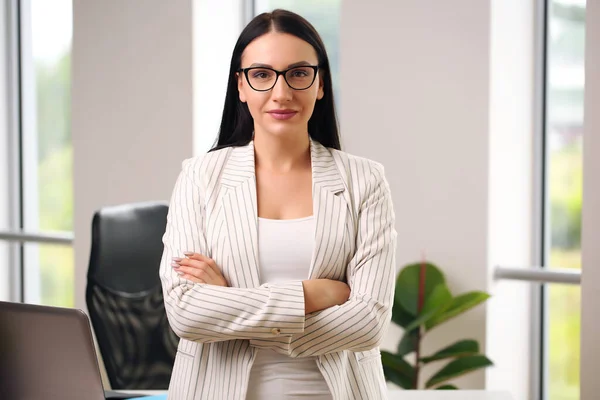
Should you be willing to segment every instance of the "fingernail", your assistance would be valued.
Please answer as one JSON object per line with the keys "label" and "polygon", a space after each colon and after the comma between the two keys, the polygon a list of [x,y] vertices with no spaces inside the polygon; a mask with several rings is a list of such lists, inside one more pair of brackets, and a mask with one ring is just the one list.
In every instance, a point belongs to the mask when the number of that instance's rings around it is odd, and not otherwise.
{"label": "fingernail", "polygon": [[176,271],[177,274],[180,275],[180,276],[184,274],[182,271]]}
{"label": "fingernail", "polygon": [[182,258],[178,257],[173,257],[172,260],[176,262],[179,262],[183,260]]}
{"label": "fingernail", "polygon": [[189,252],[190,251],[182,253],[186,256],[190,256],[194,254],[194,252]]}
{"label": "fingernail", "polygon": [[181,266],[177,263],[174,262],[170,265],[174,268],[177,268]]}

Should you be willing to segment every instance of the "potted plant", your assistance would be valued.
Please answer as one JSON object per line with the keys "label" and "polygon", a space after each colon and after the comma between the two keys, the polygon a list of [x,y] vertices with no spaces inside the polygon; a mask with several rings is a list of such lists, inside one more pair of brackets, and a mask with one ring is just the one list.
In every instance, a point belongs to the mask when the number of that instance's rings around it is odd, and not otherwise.
{"label": "potted plant", "polygon": [[[450,292],[443,274],[438,267],[430,263],[423,262],[409,265],[403,268],[398,275],[396,282],[392,321],[404,329],[404,333],[399,343],[395,354],[382,350],[382,362],[386,379],[405,389],[458,389],[455,385],[449,384],[448,381],[470,372],[493,365],[487,357],[480,353],[478,341],[471,339],[460,340],[432,354],[424,355],[420,352],[423,338],[426,334],[446,321],[463,313],[484,302],[489,298],[489,294],[481,291],[474,291],[454,296]],[[446,364],[421,386],[420,375],[424,366],[438,360],[449,360]],[[410,356],[412,363],[406,360],[406,356]]]}

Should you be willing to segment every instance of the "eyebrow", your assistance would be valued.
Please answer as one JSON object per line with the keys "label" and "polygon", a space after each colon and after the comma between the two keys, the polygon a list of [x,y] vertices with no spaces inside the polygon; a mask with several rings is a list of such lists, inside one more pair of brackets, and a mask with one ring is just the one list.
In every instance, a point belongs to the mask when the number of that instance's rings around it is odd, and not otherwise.
{"label": "eyebrow", "polygon": [[[306,61],[302,61],[291,64],[289,64],[287,68],[292,68],[302,66],[311,66],[312,64]],[[274,68],[271,65],[267,64],[257,63],[253,63],[250,67],[250,68],[255,67]]]}

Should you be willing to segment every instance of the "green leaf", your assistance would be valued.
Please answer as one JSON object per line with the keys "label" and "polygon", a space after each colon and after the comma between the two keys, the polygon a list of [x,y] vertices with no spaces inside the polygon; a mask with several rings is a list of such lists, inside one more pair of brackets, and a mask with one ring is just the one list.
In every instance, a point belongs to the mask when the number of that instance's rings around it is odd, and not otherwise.
{"label": "green leaf", "polygon": [[450,306],[446,309],[438,313],[432,318],[427,321],[425,325],[426,330],[430,330],[434,327],[454,317],[463,313],[485,301],[491,296],[485,292],[477,291],[473,291],[458,296],[452,299]]}
{"label": "green leaf", "polygon": [[445,381],[458,377],[475,370],[493,365],[493,364],[488,358],[483,355],[477,354],[479,355],[473,355],[462,357],[452,361],[445,366],[427,381],[426,388],[429,388]]}
{"label": "green leaf", "polygon": [[438,311],[439,310],[435,309],[420,315],[409,324],[405,327],[405,330],[413,330],[418,327],[423,325],[437,314]]}
{"label": "green leaf", "polygon": [[426,296],[425,300],[421,314],[429,312],[435,310],[443,310],[448,308],[452,303],[453,299],[448,287],[445,283],[440,283],[433,289],[429,296]]}
{"label": "green leaf", "polygon": [[413,366],[406,361],[403,357],[395,354],[390,353],[386,351],[381,351],[382,363],[390,367],[409,378],[414,378],[415,371]]}
{"label": "green leaf", "polygon": [[415,317],[406,312],[398,302],[394,302],[392,310],[392,321],[398,325],[404,328],[413,321]]}
{"label": "green leaf", "polygon": [[448,288],[445,283],[443,283],[436,286],[433,290],[431,294],[427,297],[422,310],[418,317],[405,327],[406,330],[412,330],[419,326],[423,325],[440,312],[446,309],[451,305],[452,297]]}
{"label": "green leaf", "polygon": [[[399,303],[405,311],[414,316],[418,316],[418,297],[421,263],[416,263],[407,266],[402,269],[398,275],[395,288],[395,302]],[[424,296],[426,300],[438,284],[445,284],[445,278],[442,272],[434,265],[430,263],[425,263],[425,291]]]}
{"label": "green leaf", "polygon": [[454,385],[450,384],[446,384],[435,388],[435,390],[459,390],[457,389],[459,388]]}
{"label": "green leaf", "polygon": [[[450,306],[452,301],[452,296],[445,282],[441,282],[431,289],[429,295],[426,295],[423,308],[417,318],[407,312],[399,302],[395,302],[392,314],[392,320],[405,328],[405,331],[411,331],[420,326],[423,325],[431,318],[439,312],[444,310]],[[435,272],[430,275],[435,277],[436,273]],[[415,264],[414,267],[418,266],[420,269],[420,265]],[[414,268],[412,265],[406,268]]]}
{"label": "green leaf", "polygon": [[455,343],[440,350],[433,355],[428,357],[421,358],[421,362],[427,363],[448,358],[457,357],[461,357],[465,356],[479,353],[479,345],[477,341],[473,340],[463,340]]}
{"label": "green leaf", "polygon": [[386,379],[405,389],[414,389],[414,378],[415,374],[414,367],[404,360],[402,357],[382,350],[381,354],[384,373]]}
{"label": "green leaf", "polygon": [[413,385],[414,385],[412,380],[401,374],[389,367],[385,365],[383,365],[384,374],[386,381],[389,381],[404,389],[414,389]]}
{"label": "green leaf", "polygon": [[399,356],[404,356],[413,352],[416,351],[418,336],[418,328],[410,331],[405,331],[401,340],[398,345],[397,354]]}

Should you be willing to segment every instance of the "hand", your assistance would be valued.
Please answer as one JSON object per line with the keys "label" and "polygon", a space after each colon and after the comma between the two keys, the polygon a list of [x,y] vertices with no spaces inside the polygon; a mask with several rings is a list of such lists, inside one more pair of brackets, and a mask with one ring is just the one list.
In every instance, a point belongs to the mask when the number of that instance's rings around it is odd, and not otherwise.
{"label": "hand", "polygon": [[172,267],[181,277],[197,283],[201,283],[219,286],[227,287],[228,284],[217,265],[213,260],[198,253],[188,252],[184,254],[187,258],[173,257]]}

